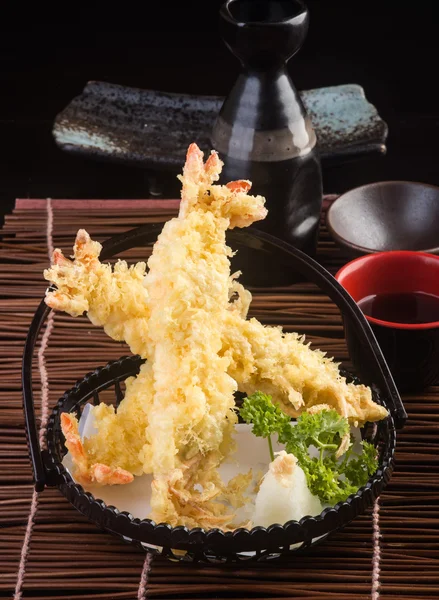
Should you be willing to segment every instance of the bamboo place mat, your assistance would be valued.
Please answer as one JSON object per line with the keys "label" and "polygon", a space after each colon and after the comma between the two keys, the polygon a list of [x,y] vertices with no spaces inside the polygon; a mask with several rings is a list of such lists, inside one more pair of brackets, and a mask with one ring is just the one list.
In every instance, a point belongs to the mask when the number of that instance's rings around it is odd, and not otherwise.
{"label": "bamboo place mat", "polygon": [[[404,396],[409,421],[403,432],[398,434],[397,466],[389,486],[374,509],[306,554],[258,564],[205,566],[169,562],[165,559],[146,557],[144,553],[101,531],[79,514],[55,488],[34,495],[24,429],[20,376],[22,348],[32,315],[46,288],[41,272],[48,264],[48,253],[51,246],[60,247],[69,255],[77,229],[84,226],[98,241],[145,223],[162,222],[176,214],[177,201],[22,201],[6,219],[0,244],[0,354],[1,358],[0,423],[0,518],[1,560],[0,594],[8,598],[117,599],[155,598],[170,599],[306,598],[311,599],[338,598],[354,600],[365,598],[431,599],[439,597],[439,388],[433,388],[420,395]],[[127,353],[126,347],[107,338],[103,332],[92,327],[84,318],[76,319],[57,313],[43,336],[44,343],[35,359],[34,377],[38,415],[47,399],[51,407],[64,391],[89,370]],[[348,360],[339,310],[312,284],[304,283],[287,290],[260,291],[254,294],[252,314],[267,323],[282,323],[286,329],[304,332],[313,344],[342,361]],[[318,258],[333,273],[346,260],[322,228]],[[145,258],[145,249],[128,251],[124,256],[131,261]]]}

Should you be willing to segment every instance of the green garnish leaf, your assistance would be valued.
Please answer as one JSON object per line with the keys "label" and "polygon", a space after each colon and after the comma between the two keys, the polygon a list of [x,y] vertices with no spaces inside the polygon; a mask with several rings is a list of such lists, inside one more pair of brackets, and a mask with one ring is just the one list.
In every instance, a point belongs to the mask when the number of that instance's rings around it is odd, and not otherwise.
{"label": "green garnish leaf", "polygon": [[334,410],[323,410],[314,414],[304,413],[298,418],[295,426],[283,429],[279,441],[287,444],[287,452],[294,453],[293,448],[300,446],[307,450],[309,446],[313,445],[319,449],[331,449],[336,451],[341,443],[341,439],[349,432],[349,425],[347,419],[341,416]]}
{"label": "green garnish leaf", "polygon": [[281,411],[271,400],[271,396],[256,391],[255,393],[244,399],[242,407],[239,412],[244,421],[252,424],[252,432],[255,436],[266,438],[274,433],[280,433],[283,429],[290,421],[290,417]]}
{"label": "green garnish leaf", "polygon": [[245,398],[239,413],[245,422],[253,424],[252,433],[259,437],[268,438],[268,442],[270,455],[272,462],[274,459],[274,455],[272,446],[271,435],[275,433],[280,434],[285,427],[290,423],[290,417],[282,412],[272,401],[270,396],[258,391],[253,394]]}
{"label": "green garnish leaf", "polygon": [[350,460],[346,465],[343,472],[346,477],[352,484],[358,488],[366,484],[369,478],[376,470],[378,465],[376,447],[371,443],[364,441],[362,442],[363,452],[358,458]]}

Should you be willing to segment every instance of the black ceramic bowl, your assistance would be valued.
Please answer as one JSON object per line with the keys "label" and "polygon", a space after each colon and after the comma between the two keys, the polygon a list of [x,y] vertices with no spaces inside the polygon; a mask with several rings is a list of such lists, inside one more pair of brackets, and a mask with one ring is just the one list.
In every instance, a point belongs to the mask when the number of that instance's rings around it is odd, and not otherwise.
{"label": "black ceramic bowl", "polygon": [[411,250],[439,254],[439,188],[428,184],[402,181],[375,182],[353,189],[340,196],[328,209],[326,219],[327,228],[334,240],[352,256],[358,256],[370,253],[395,250]]}
{"label": "black ceramic bowl", "polygon": [[[99,403],[99,394],[103,389],[113,388],[116,407],[122,398],[121,382],[128,377],[137,374],[142,360],[138,357],[124,357],[87,375],[63,395],[51,413],[47,430],[47,450],[40,451],[36,427],[32,385],[32,360],[39,332],[50,310],[42,301],[33,319],[26,342],[23,360],[23,393],[27,435],[37,491],[42,491],[45,486],[56,486],[73,505],[91,521],[103,529],[146,550],[156,552],[175,559],[216,562],[271,558],[309,547],[345,525],[372,505],[390,479],[396,440],[394,427],[402,427],[406,418],[406,413],[386,363],[364,315],[344,288],[322,267],[308,256],[279,240],[259,231],[250,232],[232,231],[230,242],[250,248],[255,252],[255,264],[259,253],[269,253],[318,285],[338,306],[346,319],[351,320],[353,332],[363,346],[366,357],[364,368],[360,374],[361,382],[372,386],[375,400],[388,408],[389,416],[375,426],[365,426],[363,435],[377,446],[379,457],[379,467],[368,483],[345,501],[325,510],[318,517],[305,517],[299,521],[290,521],[285,524],[274,524],[268,528],[256,527],[250,530],[242,528],[226,533],[218,529],[204,530],[200,528],[172,527],[165,523],[157,524],[148,519],[141,520],[104,503],[74,482],[61,462],[66,451],[60,424],[60,415],[64,412],[76,412],[79,416],[87,402]],[[154,243],[162,225],[147,225],[110,240],[104,244],[101,258],[105,260],[127,249]]]}

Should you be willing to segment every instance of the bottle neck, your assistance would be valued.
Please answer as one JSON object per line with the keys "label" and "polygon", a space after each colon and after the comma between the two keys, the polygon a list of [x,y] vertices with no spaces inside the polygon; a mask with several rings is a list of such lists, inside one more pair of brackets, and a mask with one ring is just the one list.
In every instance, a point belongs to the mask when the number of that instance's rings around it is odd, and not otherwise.
{"label": "bottle neck", "polygon": [[306,115],[304,107],[299,95],[293,85],[290,77],[284,65],[265,71],[261,71],[251,68],[247,68],[241,73],[223,105],[220,112],[220,117],[229,124],[238,124],[243,127],[257,130],[276,130],[286,128]]}
{"label": "bottle neck", "polygon": [[261,72],[247,68],[239,77],[224,103],[213,129],[211,140],[214,148],[223,154],[241,160],[248,160],[268,162],[286,160],[309,154],[316,144],[316,138],[311,122],[284,66],[270,71]]}

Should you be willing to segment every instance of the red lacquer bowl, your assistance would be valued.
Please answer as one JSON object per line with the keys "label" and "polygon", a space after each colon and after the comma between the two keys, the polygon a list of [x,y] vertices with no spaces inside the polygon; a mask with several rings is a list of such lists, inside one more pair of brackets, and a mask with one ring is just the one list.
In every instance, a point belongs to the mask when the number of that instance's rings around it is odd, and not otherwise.
{"label": "red lacquer bowl", "polygon": [[[336,278],[357,303],[369,296],[384,294],[410,294],[421,292],[439,297],[439,256],[426,253],[409,251],[392,251],[366,255],[351,261],[338,271]],[[366,315],[400,391],[417,390],[422,389],[436,382],[439,377],[439,320],[420,323],[404,323],[381,319]],[[355,366],[365,360],[361,346],[351,332],[349,322],[345,319],[345,333],[351,358]],[[395,315],[399,309],[395,305]]]}

